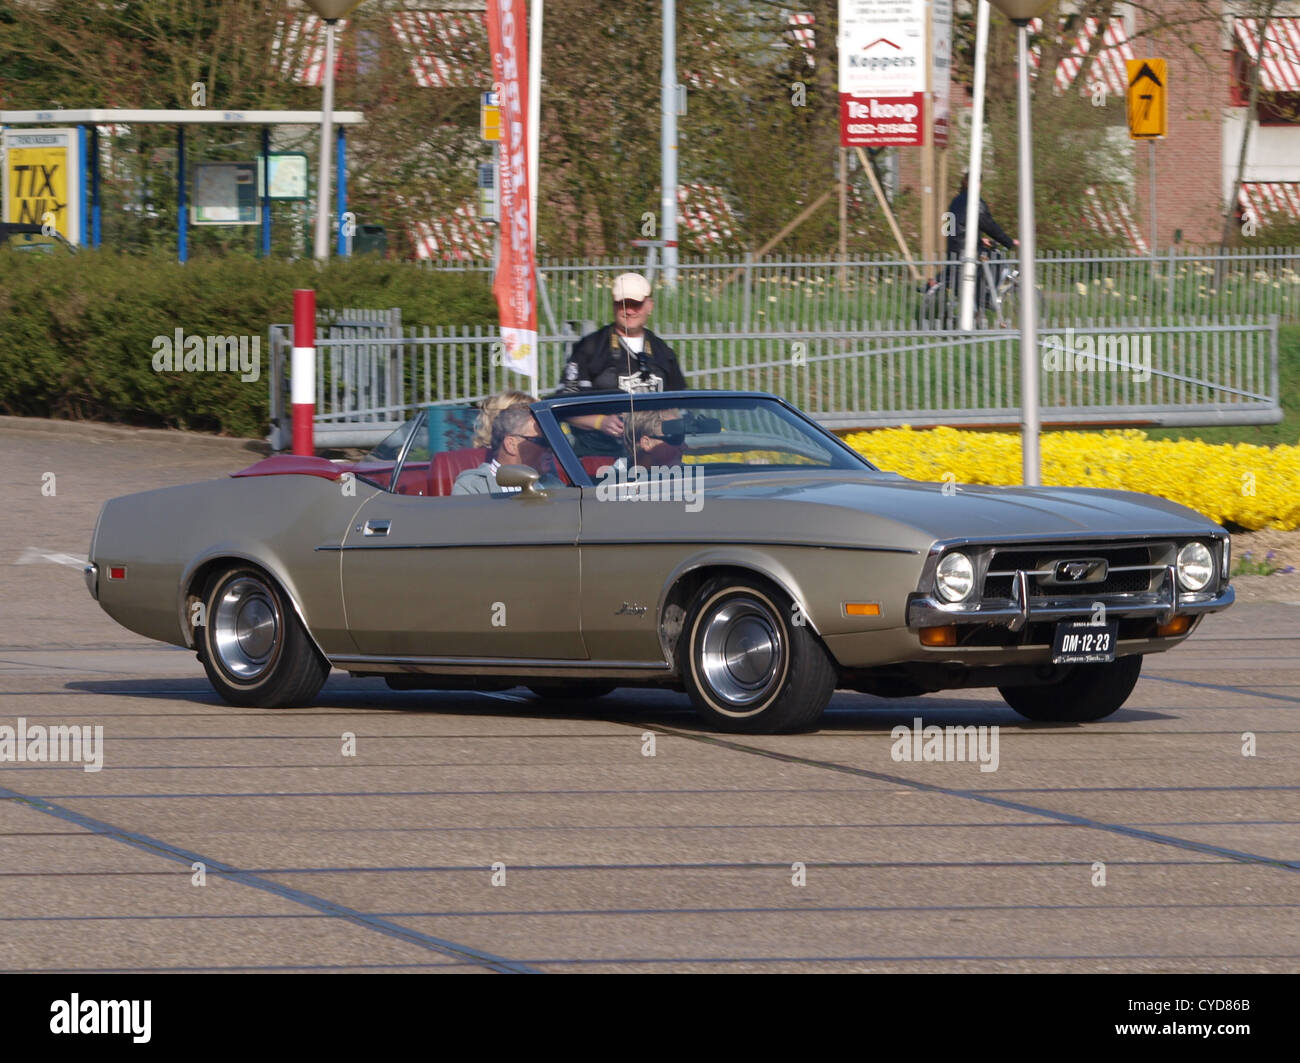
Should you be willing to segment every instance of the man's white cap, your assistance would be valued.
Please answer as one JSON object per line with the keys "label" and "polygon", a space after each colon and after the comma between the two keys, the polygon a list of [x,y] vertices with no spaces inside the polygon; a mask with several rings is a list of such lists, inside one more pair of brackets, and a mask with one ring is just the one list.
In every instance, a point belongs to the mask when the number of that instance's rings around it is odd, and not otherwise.
{"label": "man's white cap", "polygon": [[650,297],[651,287],[648,281],[640,274],[632,273],[624,273],[616,278],[613,283],[613,301],[618,302],[625,300],[641,301]]}

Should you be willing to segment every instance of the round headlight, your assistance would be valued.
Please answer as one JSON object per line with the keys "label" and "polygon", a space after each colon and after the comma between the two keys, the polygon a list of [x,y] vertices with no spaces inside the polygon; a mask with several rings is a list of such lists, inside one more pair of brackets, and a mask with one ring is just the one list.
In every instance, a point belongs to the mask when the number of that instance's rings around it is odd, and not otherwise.
{"label": "round headlight", "polygon": [[1192,591],[1200,591],[1208,585],[1214,574],[1214,566],[1212,554],[1206,545],[1198,541],[1188,543],[1181,548],[1177,556],[1177,572],[1179,581],[1185,589]]}
{"label": "round headlight", "polygon": [[974,573],[972,561],[964,553],[954,552],[945,556],[938,565],[936,576],[936,587],[941,597],[950,602],[957,602],[969,597],[974,587]]}

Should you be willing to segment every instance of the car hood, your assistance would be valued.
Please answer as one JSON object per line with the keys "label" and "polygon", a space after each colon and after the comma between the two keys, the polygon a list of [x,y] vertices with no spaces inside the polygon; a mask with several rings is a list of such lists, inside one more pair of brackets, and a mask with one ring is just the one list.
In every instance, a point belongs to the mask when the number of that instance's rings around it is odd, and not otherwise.
{"label": "car hood", "polygon": [[[916,537],[937,540],[957,539],[1066,537],[1070,538],[1210,534],[1221,531],[1212,521],[1191,509],[1154,496],[1117,490],[1053,487],[1034,488],[932,483],[895,478],[889,474],[829,472],[814,474],[775,474],[770,477],[734,476],[705,481],[705,498],[765,499],[769,507],[786,503],[804,510],[804,525],[819,529],[831,539],[842,539],[846,520],[873,539],[887,530],[876,523],[909,529]],[[825,507],[814,515],[808,507]]]}

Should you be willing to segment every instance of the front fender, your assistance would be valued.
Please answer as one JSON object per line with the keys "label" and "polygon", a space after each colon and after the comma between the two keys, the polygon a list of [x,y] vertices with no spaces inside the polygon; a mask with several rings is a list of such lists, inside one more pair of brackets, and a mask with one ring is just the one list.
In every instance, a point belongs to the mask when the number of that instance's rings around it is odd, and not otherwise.
{"label": "front fender", "polygon": [[[856,635],[906,626],[907,595],[913,591],[925,560],[920,552],[906,549],[817,547],[813,546],[774,545],[765,549],[737,546],[716,547],[700,550],[683,559],[674,569],[660,593],[658,616],[663,617],[674,588],[693,572],[708,568],[734,568],[752,572],[770,581],[800,606],[805,622],[823,641],[842,635]],[[844,607],[849,602],[875,603],[877,611],[874,615],[849,616]],[[666,654],[672,649],[661,625],[660,640]]]}

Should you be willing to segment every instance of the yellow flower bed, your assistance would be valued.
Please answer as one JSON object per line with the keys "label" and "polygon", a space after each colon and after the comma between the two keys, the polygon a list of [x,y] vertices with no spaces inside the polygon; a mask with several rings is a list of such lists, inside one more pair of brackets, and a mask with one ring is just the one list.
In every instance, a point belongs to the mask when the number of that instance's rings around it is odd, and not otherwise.
{"label": "yellow flower bed", "polygon": [[[1047,485],[1121,489],[1160,496],[1196,510],[1218,523],[1232,521],[1248,529],[1272,528],[1292,531],[1300,526],[1300,446],[1214,445],[1192,440],[1151,440],[1142,430],[1128,429],[1093,433],[1052,432],[1041,436],[1042,482]],[[1021,482],[1021,446],[1018,434],[964,431],[946,427],[916,430],[903,428],[849,434],[844,440],[881,468],[919,480],[942,481],[948,473],[960,484],[1014,485]]]}
{"label": "yellow flower bed", "polygon": [[812,459],[786,451],[770,450],[765,451],[755,450],[748,450],[743,452],[727,453],[695,453],[688,451],[682,457],[683,464],[728,463],[736,464],[761,465],[779,464],[784,465],[815,465],[820,463]]}

